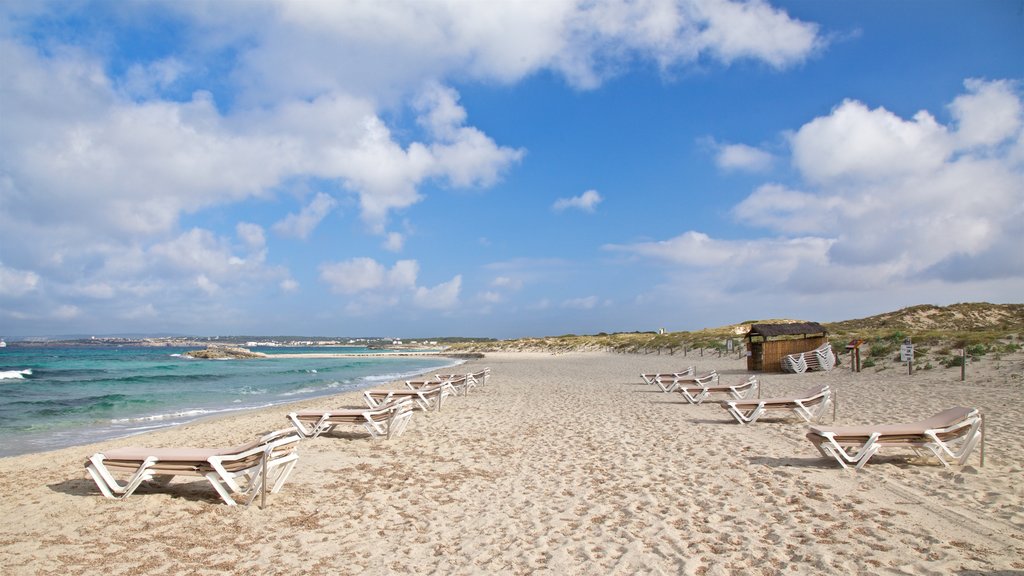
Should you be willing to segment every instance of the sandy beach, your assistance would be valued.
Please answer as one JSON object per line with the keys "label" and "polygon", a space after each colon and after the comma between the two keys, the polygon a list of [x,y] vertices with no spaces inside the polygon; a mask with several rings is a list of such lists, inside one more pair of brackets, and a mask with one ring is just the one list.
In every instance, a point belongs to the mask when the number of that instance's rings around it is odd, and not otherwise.
{"label": "sandy beach", "polygon": [[[268,498],[268,508],[223,505],[205,479],[180,476],[168,488],[144,487],[123,502],[103,498],[83,468],[84,459],[96,451],[121,446],[230,445],[249,440],[261,431],[286,427],[286,408],[267,409],[100,444],[0,459],[0,564],[7,574],[834,574],[1024,574],[1024,353],[970,364],[967,382],[959,382],[959,369],[938,368],[907,375],[905,367],[850,373],[846,363],[830,373],[762,374],[763,395],[787,394],[826,380],[838,391],[838,424],[917,420],[957,404],[981,409],[986,425],[986,463],[980,467],[977,450],[967,466],[947,468],[902,449],[879,453],[860,473],[844,471],[833,461],[823,459],[805,438],[806,423],[769,416],[750,426],[739,426],[715,402],[696,407],[641,382],[639,372],[717,368],[725,382],[746,378],[744,360],[732,358],[587,353],[498,353],[465,363],[465,372],[489,365],[493,375],[487,386],[448,401],[440,412],[417,413],[403,437],[374,441],[356,427],[302,443],[297,467],[282,491]],[[315,409],[362,404],[358,393],[289,406]]]}

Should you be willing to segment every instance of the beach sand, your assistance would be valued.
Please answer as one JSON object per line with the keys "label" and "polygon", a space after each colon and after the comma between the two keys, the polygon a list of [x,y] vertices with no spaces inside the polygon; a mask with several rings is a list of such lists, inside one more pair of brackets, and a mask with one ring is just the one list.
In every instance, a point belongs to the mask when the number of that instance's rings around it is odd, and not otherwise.
{"label": "beach sand", "polygon": [[[462,371],[491,366],[492,380],[466,397],[450,398],[441,412],[417,413],[403,437],[375,442],[355,428],[301,443],[299,464],[281,493],[268,496],[268,508],[223,505],[205,479],[181,476],[164,489],[144,487],[123,502],[102,498],[82,464],[91,453],[116,446],[232,445],[287,424],[280,407],[92,445],[0,460],[0,564],[6,574],[799,574],[1024,574],[1024,353],[970,364],[967,382],[959,382],[959,368],[919,371],[911,376],[900,366],[852,374],[845,363],[830,373],[762,375],[765,396],[791,393],[826,380],[838,390],[838,424],[917,420],[957,404],[982,410],[987,431],[985,467],[979,466],[977,450],[968,465],[948,469],[901,449],[880,453],[859,473],[844,471],[833,461],[822,459],[804,436],[807,424],[770,415],[750,426],[737,425],[715,402],[696,407],[641,382],[639,372],[716,368],[727,382],[746,378],[744,361],[735,357],[634,355],[586,352],[565,354],[500,353],[467,362]],[[295,404],[314,409],[361,404],[357,393]]]}

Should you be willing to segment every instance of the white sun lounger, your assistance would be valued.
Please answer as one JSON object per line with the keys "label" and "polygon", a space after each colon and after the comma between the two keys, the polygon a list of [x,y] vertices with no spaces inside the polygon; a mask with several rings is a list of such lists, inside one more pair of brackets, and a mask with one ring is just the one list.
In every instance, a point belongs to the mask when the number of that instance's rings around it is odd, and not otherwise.
{"label": "white sun lounger", "polygon": [[699,405],[713,393],[725,393],[737,400],[750,398],[759,385],[756,376],[751,376],[737,384],[722,384],[721,382],[704,384],[696,382],[681,382],[676,385],[677,389],[689,403]]}
{"label": "white sun lounger", "polygon": [[[366,403],[370,408],[376,408],[382,404],[386,404],[402,398],[411,399],[421,411],[429,411],[433,406],[439,411],[445,398],[454,393],[454,389],[443,382],[432,380],[430,381],[407,381],[407,389],[377,389],[364,391],[363,396]],[[423,382],[420,387],[415,386]]]}
{"label": "white sun lounger", "polygon": [[[977,444],[983,441],[983,418],[977,409],[953,407],[922,421],[903,424],[870,425],[835,427],[812,427],[806,436],[824,457],[833,457],[844,469],[853,466],[859,471],[882,447],[901,447],[910,448],[919,455],[924,448],[935,456],[943,466],[948,467],[951,459],[963,466]],[[980,464],[984,465],[984,451],[982,447]]]}
{"label": "white sun lounger", "polygon": [[[144,482],[155,481],[166,485],[174,475],[204,476],[227,505],[236,505],[230,493],[239,493],[248,497],[247,504],[263,491],[263,478],[268,478],[272,493],[278,492],[291,472],[298,458],[297,446],[301,438],[294,430],[286,429],[269,433],[249,443],[227,448],[142,448],[134,447],[113,449],[95,454],[86,461],[85,467],[105,497],[120,499],[127,498]],[[119,473],[128,473],[128,477],[122,484],[114,476]]]}
{"label": "white sun lounger", "polygon": [[719,380],[719,375],[715,369],[700,375],[687,375],[655,378],[653,383],[659,387],[663,392],[668,393],[672,392],[679,388],[682,384],[691,384],[701,386],[708,386],[717,384]]}
{"label": "white sun lounger", "polygon": [[814,387],[800,394],[784,397],[734,400],[722,401],[721,406],[727,410],[740,424],[748,424],[754,422],[769,410],[793,411],[807,422],[815,421],[823,415],[827,407],[832,401],[832,391],[827,383]]}
{"label": "white sun lounger", "polygon": [[695,374],[695,370],[694,366],[688,366],[686,369],[678,372],[656,373],[641,373],[640,375],[646,384],[657,385],[658,380],[663,378],[667,379],[672,378],[677,378],[689,376],[693,376]]}
{"label": "white sun lounger", "polygon": [[393,398],[391,402],[381,404],[371,408],[346,408],[331,410],[308,410],[289,413],[288,417],[298,432],[305,438],[314,438],[324,433],[329,432],[339,425],[362,425],[373,439],[384,438],[390,439],[401,435],[412,416],[413,402],[407,398]]}
{"label": "white sun lounger", "polygon": [[451,374],[443,375],[439,374],[435,376],[435,380],[418,380],[406,381],[406,385],[411,388],[419,388],[436,384],[439,382],[444,386],[448,386],[451,395],[468,395],[470,388],[475,387],[476,383],[471,379],[471,375],[467,374]]}

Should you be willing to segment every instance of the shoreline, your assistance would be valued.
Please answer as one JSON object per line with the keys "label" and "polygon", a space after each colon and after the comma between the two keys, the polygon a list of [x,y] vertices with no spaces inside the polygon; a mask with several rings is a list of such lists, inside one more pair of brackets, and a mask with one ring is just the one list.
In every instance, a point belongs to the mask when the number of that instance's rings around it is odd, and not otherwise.
{"label": "shoreline", "polygon": [[401,438],[374,441],[354,427],[302,442],[297,467],[280,493],[268,496],[268,508],[223,506],[205,479],[182,477],[163,488],[143,488],[125,501],[104,499],[81,467],[89,453],[121,446],[228,446],[287,425],[286,411],[362,404],[357,391],[193,423],[132,438],[0,459],[0,507],[16,520],[0,525],[0,560],[17,575],[60,571],[87,574],[206,572],[389,574],[544,574],[591,573],[747,574],[762,569],[775,573],[964,573],[1024,570],[1024,489],[1011,480],[1024,474],[1018,455],[1024,447],[1024,352],[972,364],[968,382],[958,382],[959,370],[938,369],[909,375],[893,369],[850,373],[846,364],[829,373],[763,374],[764,396],[784,394],[826,381],[839,390],[838,424],[911,421],[953,405],[978,406],[986,418],[986,463],[980,467],[977,450],[965,466],[943,467],[904,450],[882,451],[858,474],[822,458],[804,438],[804,422],[772,417],[747,426],[738,425],[715,403],[693,406],[640,381],[640,371],[675,371],[693,363],[699,371],[716,368],[727,383],[746,377],[743,361],[731,358],[584,353],[494,353],[465,363],[460,371],[491,367],[492,381],[464,397],[449,398],[440,412],[417,413]]}
{"label": "shoreline", "polygon": [[[322,393],[303,398],[282,400],[277,402],[270,401],[261,405],[236,407],[228,403],[215,407],[187,409],[181,413],[151,415],[116,419],[82,427],[45,431],[34,434],[24,434],[7,438],[7,442],[20,442],[20,446],[39,443],[50,434],[63,438],[85,435],[90,439],[79,442],[62,442],[58,445],[46,446],[39,444],[29,451],[12,454],[0,454],[0,460],[102,443],[118,442],[127,439],[144,438],[148,435],[223,418],[243,417],[248,414],[253,414],[266,410],[276,410],[295,404],[333,398],[356,393],[362,406],[361,393],[365,389],[381,386],[386,386],[461,366],[467,360],[453,355],[436,355],[437,357],[451,359],[447,364],[423,371],[410,372],[398,378],[365,380],[353,387],[342,390],[323,389]],[[308,355],[299,353],[274,355],[269,358],[280,357],[284,359],[324,359],[374,357],[388,356],[379,354]],[[114,425],[132,423],[142,425],[149,423],[154,425],[141,429],[118,430]],[[193,361],[205,361],[200,358]]]}

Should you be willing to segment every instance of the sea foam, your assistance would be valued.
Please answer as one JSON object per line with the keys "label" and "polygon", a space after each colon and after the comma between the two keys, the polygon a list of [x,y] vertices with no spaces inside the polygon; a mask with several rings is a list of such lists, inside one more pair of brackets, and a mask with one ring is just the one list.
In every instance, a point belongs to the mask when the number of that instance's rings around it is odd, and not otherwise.
{"label": "sea foam", "polygon": [[27,376],[32,376],[32,369],[26,369],[24,370],[0,371],[0,380],[9,379],[23,379]]}

